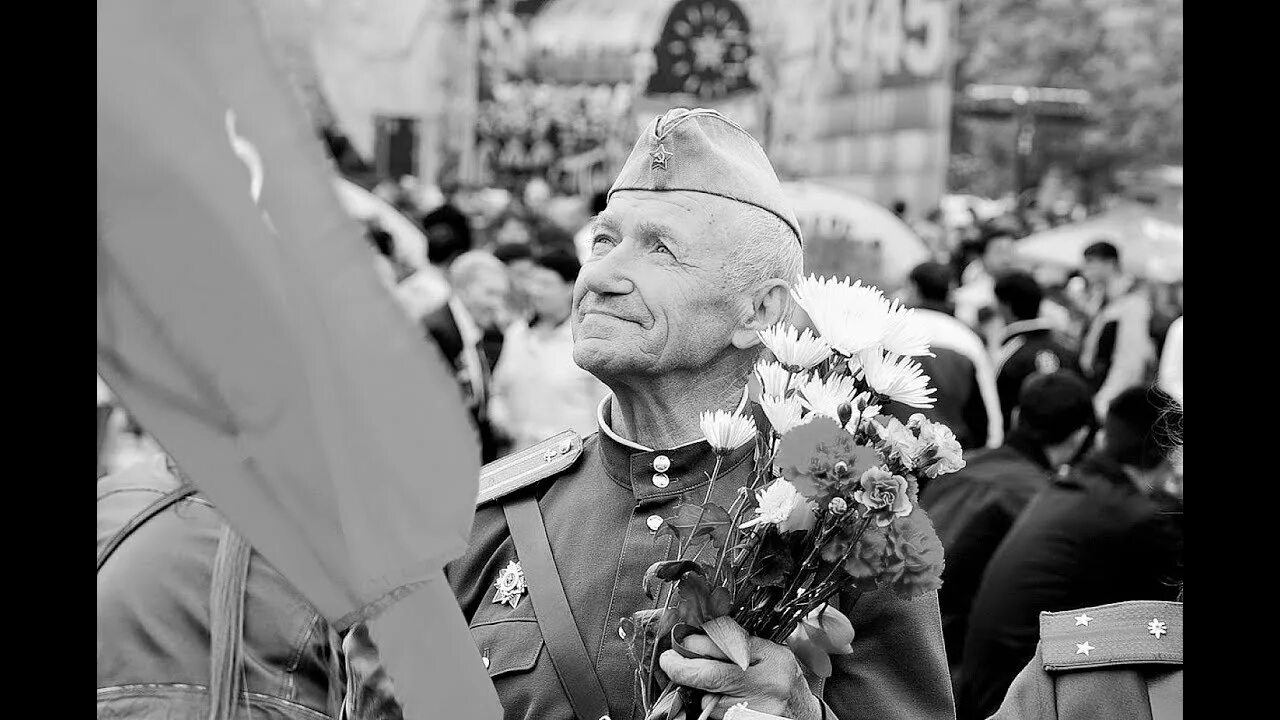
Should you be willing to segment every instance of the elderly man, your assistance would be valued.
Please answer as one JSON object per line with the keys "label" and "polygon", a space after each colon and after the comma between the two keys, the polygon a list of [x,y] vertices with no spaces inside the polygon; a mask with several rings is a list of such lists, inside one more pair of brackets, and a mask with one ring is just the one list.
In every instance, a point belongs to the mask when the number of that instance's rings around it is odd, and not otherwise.
{"label": "elderly man", "polygon": [[[583,439],[570,431],[485,468],[469,551],[446,569],[508,718],[643,718],[621,619],[656,603],[646,597],[641,581],[650,564],[675,555],[674,543],[656,533],[679,501],[702,502],[716,457],[698,429],[700,411],[743,407],[745,382],[760,353],[758,333],[790,314],[789,282],[802,270],[801,233],[761,146],[742,129],[715,111],[678,109],[654,119],[642,134],[610,192],[607,208],[595,219],[590,256],[578,276],[572,301],[573,359],[612,390],[598,409],[599,431]],[[952,718],[954,713],[935,594],[908,603],[887,591],[865,594],[848,612],[858,634],[851,654],[834,657],[834,674],[824,682],[806,678],[790,649],[753,638],[750,669],[714,660],[688,660],[667,652],[659,662],[674,682],[722,694],[712,718],[745,701],[751,710],[798,720],[874,718]],[[749,442],[726,455],[727,478],[716,483],[711,500],[728,505],[751,471],[753,447]]]}

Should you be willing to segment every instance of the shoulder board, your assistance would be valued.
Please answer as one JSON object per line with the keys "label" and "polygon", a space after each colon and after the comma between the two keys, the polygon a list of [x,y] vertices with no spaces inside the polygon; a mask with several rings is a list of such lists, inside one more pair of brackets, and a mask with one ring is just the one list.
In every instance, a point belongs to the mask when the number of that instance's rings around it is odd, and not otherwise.
{"label": "shoulder board", "polygon": [[1077,610],[1040,614],[1040,631],[1044,669],[1049,672],[1135,664],[1158,664],[1181,665],[1183,661],[1183,635],[1182,604],[1177,602],[1147,601],[1131,601]]}
{"label": "shoulder board", "polygon": [[567,430],[524,450],[487,464],[481,469],[478,495],[476,505],[480,506],[552,476],[572,466],[582,452],[583,438],[575,431]]}

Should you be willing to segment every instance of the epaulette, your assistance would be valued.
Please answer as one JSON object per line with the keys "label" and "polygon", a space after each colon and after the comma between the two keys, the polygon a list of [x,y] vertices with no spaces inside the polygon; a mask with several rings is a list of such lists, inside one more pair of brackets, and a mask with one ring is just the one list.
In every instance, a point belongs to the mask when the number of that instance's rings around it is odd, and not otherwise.
{"label": "epaulette", "polygon": [[567,430],[531,447],[485,465],[481,470],[477,506],[487,503],[563,471],[573,465],[582,452],[583,438],[573,430]]}
{"label": "epaulette", "polygon": [[1181,665],[1183,661],[1183,624],[1181,603],[1156,601],[1132,601],[1062,612],[1042,612],[1039,617],[1042,655],[1046,672],[1134,664],[1156,664]]}

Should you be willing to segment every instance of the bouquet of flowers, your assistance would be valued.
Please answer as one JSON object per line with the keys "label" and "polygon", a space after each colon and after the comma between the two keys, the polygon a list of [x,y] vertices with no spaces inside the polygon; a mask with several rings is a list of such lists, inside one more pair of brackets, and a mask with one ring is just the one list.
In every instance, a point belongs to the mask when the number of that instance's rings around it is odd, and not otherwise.
{"label": "bouquet of flowers", "polygon": [[[658,531],[675,537],[677,558],[653,564],[642,582],[653,600],[665,589],[665,600],[657,608],[639,611],[621,621],[642,701],[649,720],[680,718],[690,707],[695,718],[701,706],[700,692],[672,684],[658,665],[657,656],[668,649],[697,658],[682,642],[692,634],[706,634],[732,662],[748,667],[748,634],[786,644],[808,671],[822,678],[832,674],[830,655],[852,653],[853,628],[847,617],[830,603],[843,592],[846,613],[860,593],[883,586],[908,599],[938,588],[943,564],[942,544],[918,503],[918,477],[933,478],[962,468],[961,449],[950,429],[915,414],[905,423],[881,415],[882,406],[892,401],[920,409],[933,406],[928,378],[912,357],[930,354],[926,340],[914,324],[914,311],[890,301],[875,287],[811,276],[800,280],[791,292],[820,334],[779,323],[760,336],[775,358],[757,363],[748,391],[766,421],[758,426],[752,414],[703,412],[701,426],[717,457],[703,504],[679,504]],[[728,509],[709,501],[724,456],[755,438],[755,464],[749,480]]]}

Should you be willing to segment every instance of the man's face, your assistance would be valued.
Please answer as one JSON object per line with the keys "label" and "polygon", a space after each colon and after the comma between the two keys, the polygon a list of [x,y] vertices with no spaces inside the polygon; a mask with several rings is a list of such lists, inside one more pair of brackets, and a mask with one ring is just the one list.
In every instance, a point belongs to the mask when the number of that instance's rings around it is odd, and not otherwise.
{"label": "man's face", "polygon": [[477,270],[464,287],[459,289],[459,297],[478,325],[484,328],[497,326],[506,313],[506,305],[508,300],[509,284],[505,269],[487,269]]}
{"label": "man's face", "polygon": [[574,287],[572,320],[575,363],[602,379],[657,375],[675,370],[694,370],[705,367],[730,348],[733,330],[751,310],[751,297],[726,283],[724,271],[734,259],[737,202],[709,195],[689,192],[622,191],[614,195],[593,229],[591,252]]}

